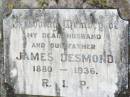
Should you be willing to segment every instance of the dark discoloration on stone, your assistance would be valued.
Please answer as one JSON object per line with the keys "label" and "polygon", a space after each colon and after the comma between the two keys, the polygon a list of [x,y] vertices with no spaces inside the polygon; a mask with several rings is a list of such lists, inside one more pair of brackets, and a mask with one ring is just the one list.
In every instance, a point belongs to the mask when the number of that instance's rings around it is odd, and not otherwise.
{"label": "dark discoloration on stone", "polygon": [[[13,67],[10,66],[10,64],[13,64],[15,69],[15,62],[12,62],[12,61],[9,56],[10,53],[8,49],[10,48],[10,41],[11,35],[10,31],[11,33],[11,28],[13,28],[13,26],[12,21],[8,20],[5,22],[4,23],[4,24],[8,23],[9,24],[8,28],[5,28],[3,29],[5,33],[4,34],[4,40],[7,40],[5,41],[4,42],[4,49],[5,47],[4,52],[7,54],[4,54],[4,61],[5,59],[7,60],[3,62],[5,63],[4,66],[4,72],[3,70],[4,73],[3,78],[4,76],[3,81],[4,79],[3,84],[4,89],[5,87],[6,93],[6,97],[15,97],[14,86],[14,85],[16,81],[17,77],[13,78],[13,81],[10,75],[11,70]],[[3,26],[6,27],[8,26]]]}
{"label": "dark discoloration on stone", "polygon": [[58,5],[59,0],[55,0]]}
{"label": "dark discoloration on stone", "polygon": [[61,35],[61,37],[62,45],[64,49],[64,53],[67,53],[67,38],[63,29],[60,23],[59,19],[59,17],[60,19],[59,14],[57,14],[57,23],[56,30],[57,28],[57,33]]}
{"label": "dark discoloration on stone", "polygon": [[6,97],[16,97],[14,90],[14,89],[11,85],[7,83],[3,83],[3,87],[5,88],[6,92],[7,92]]}
{"label": "dark discoloration on stone", "polygon": [[[108,54],[112,55],[111,48],[111,43],[110,30],[109,26],[105,25],[104,27],[103,25],[102,31],[104,28],[104,33],[105,31],[104,36],[104,40],[105,38],[104,43],[104,48],[103,46],[104,50],[104,57]],[[112,22],[113,19],[110,17],[110,21],[108,22]],[[102,20],[101,20],[102,22],[104,21]],[[107,14],[106,13],[106,15],[107,15]],[[108,67],[108,64],[107,65]]]}
{"label": "dark discoloration on stone", "polygon": [[27,44],[25,32],[23,27],[22,29],[23,35],[23,52],[26,52],[26,46]]}
{"label": "dark discoloration on stone", "polygon": [[65,54],[67,51],[67,38],[64,36],[66,36],[65,33],[62,28],[60,24],[61,23],[58,23],[57,28],[57,33],[61,35],[62,45],[64,49]]}
{"label": "dark discoloration on stone", "polygon": [[[118,91],[116,91],[115,96],[116,97],[122,97],[123,94],[124,94],[124,96],[123,97],[128,97],[126,96],[125,96],[127,93],[128,95],[127,91],[128,87],[128,77],[127,79],[128,75],[128,63],[125,62],[128,62],[128,56],[125,55],[127,55],[128,47],[127,48],[128,44],[125,43],[128,43],[128,39],[125,38],[129,36],[128,35],[126,32],[128,32],[128,28],[124,29],[127,31],[123,31],[122,35],[119,37],[122,37],[120,41],[120,47],[121,51],[120,56],[120,60],[122,64],[119,64],[119,60],[115,62],[118,64],[117,67],[119,71],[118,72],[118,81],[117,85],[118,87]],[[124,65],[125,64],[127,65]]]}
{"label": "dark discoloration on stone", "polygon": [[[26,52],[26,48],[27,42],[25,32],[24,28],[22,28],[23,38],[23,52],[27,53]],[[26,80],[24,76],[24,84],[23,82],[24,86],[23,89],[24,87],[24,93],[26,93]],[[23,69],[27,68],[25,66],[27,65],[23,65]],[[26,75],[26,72],[24,72],[24,75]],[[24,63],[23,62],[23,64],[24,64]]]}
{"label": "dark discoloration on stone", "polygon": [[[4,45],[6,45],[6,50],[7,48],[5,58],[8,60],[6,61],[5,62],[5,74],[6,78],[5,78],[7,82],[10,82],[10,68],[9,63],[10,65],[9,61],[10,63],[10,59],[8,55],[9,53],[9,49],[8,51],[10,44],[9,40],[10,42],[9,38],[10,39],[9,37],[7,40],[8,42]],[[7,78],[9,79],[6,79]]]}
{"label": "dark discoloration on stone", "polygon": [[[9,53],[10,53],[8,49],[9,49],[10,45],[10,35],[11,37],[10,29],[5,29],[7,30],[4,29],[2,30],[5,30],[6,34],[5,32],[4,34],[6,41],[4,41],[4,45],[5,49],[4,51],[6,54],[7,55],[4,54],[4,61],[6,58],[6,61],[4,63],[4,80],[5,82],[9,82],[9,84],[11,84],[10,71],[10,64],[9,66],[10,62]],[[5,25],[7,23],[6,21]],[[8,23],[10,22],[9,20]],[[11,27],[11,26],[10,25],[10,27]]]}
{"label": "dark discoloration on stone", "polygon": [[92,24],[96,23],[96,21],[94,13],[91,13],[90,15],[90,19],[92,23]]}
{"label": "dark discoloration on stone", "polygon": [[59,97],[60,97],[60,89],[57,83],[55,83],[55,87],[56,95]]}

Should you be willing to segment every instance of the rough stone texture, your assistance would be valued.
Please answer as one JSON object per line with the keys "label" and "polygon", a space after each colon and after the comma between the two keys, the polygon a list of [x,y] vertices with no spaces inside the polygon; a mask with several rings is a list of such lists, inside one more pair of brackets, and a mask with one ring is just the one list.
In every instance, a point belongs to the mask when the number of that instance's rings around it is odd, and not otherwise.
{"label": "rough stone texture", "polygon": [[[117,10],[109,9],[111,10],[77,9],[49,9],[41,10],[37,9],[33,10],[23,9],[15,9],[12,13],[8,18],[4,19],[3,23],[5,59],[4,62],[6,68],[5,73],[6,82],[12,86],[12,91],[15,87],[15,93],[19,94],[40,95],[56,96],[75,97],[90,97],[88,96],[97,97],[116,97],[123,89],[127,89],[128,81],[128,64],[126,64],[128,60],[128,48],[127,50],[128,43],[127,39],[128,27],[128,22],[121,19],[118,14]],[[33,71],[32,66],[41,66],[51,67],[53,71],[51,72],[39,70],[37,71]],[[42,79],[47,79],[51,85],[51,87],[46,87],[42,86]],[[65,36],[68,35],[73,35],[79,35],[83,34],[87,37],[85,39],[76,37],[74,38]],[[28,58],[18,60],[17,57],[19,57],[20,52],[26,53]],[[61,57],[61,54],[73,54],[72,58],[65,60],[64,57]],[[31,47],[35,43],[45,43],[45,47]],[[90,59],[91,61],[86,60],[82,62],[83,58],[82,55],[88,58],[88,55],[91,55]],[[75,71],[76,67],[85,68],[83,72]],[[31,33],[37,33],[37,38],[27,36]],[[31,53],[35,55],[37,53],[39,57],[37,60],[37,58],[31,59]],[[88,45],[89,47],[85,48],[79,47],[75,44]],[[52,47],[51,43],[52,44],[57,44],[64,45],[61,47]],[[109,64],[107,57],[108,55],[113,57],[109,61],[114,60]],[[63,87],[62,81],[65,80],[67,83],[67,87]],[[49,38],[40,36],[45,35],[49,33],[51,37]],[[80,84],[80,81],[86,81],[86,86]],[[44,55],[46,58],[43,59],[40,57],[42,53],[46,53]],[[48,59],[47,54],[50,54],[52,60]],[[53,37],[55,35],[61,35],[61,38]],[[94,35],[97,36],[93,39],[90,35]],[[95,45],[94,49],[89,46],[91,45]],[[93,58],[96,54],[96,63]],[[33,24],[28,24],[28,22],[33,22]],[[100,34],[100,39],[96,38]],[[78,61],[80,57],[82,60]],[[71,27],[69,25],[71,21]],[[70,46],[66,45],[70,43]],[[74,57],[78,55],[78,58]],[[66,72],[61,70],[67,70]],[[72,46],[74,43],[75,47]],[[91,38],[88,37],[89,34]],[[70,21],[69,23],[66,21]],[[98,56],[102,56],[102,60],[101,57]]]}
{"label": "rough stone texture", "polygon": [[[4,16],[8,16],[11,12],[11,9],[14,8],[60,8],[58,7],[63,8],[67,8],[69,7],[74,8],[72,7],[77,8],[75,7],[84,8],[120,8],[121,17],[123,17],[125,19],[129,19],[130,21],[130,0],[106,0],[108,1],[104,3],[102,2],[99,3],[95,1],[107,1],[105,0],[34,0],[34,2],[38,2],[37,3],[33,3],[29,4],[27,3],[32,1],[33,0],[0,0],[4,2],[3,5],[4,7],[2,8],[4,13]],[[119,96],[116,97],[128,97],[128,90],[122,90],[122,91]],[[3,60],[2,62],[3,51],[2,47],[4,46],[0,45],[1,49],[0,47],[0,58],[1,62],[0,60],[1,67],[3,64]],[[5,96],[5,91],[2,86],[1,92],[2,91],[0,96],[3,97]],[[20,97],[34,97],[32,96],[20,95]],[[1,15],[3,14],[0,14],[0,20],[2,20]],[[0,43],[2,44],[2,39]],[[2,29],[0,29],[1,31],[2,33]],[[2,77],[2,72],[1,75]],[[1,11],[1,7],[0,8]],[[127,96],[126,94],[127,92]],[[10,95],[9,97],[11,97]],[[1,3],[0,5],[1,6]],[[129,91],[130,93],[130,90]]]}
{"label": "rough stone texture", "polygon": [[9,14],[12,8],[119,8],[121,11],[122,16],[126,19],[126,18],[129,19],[130,17],[130,8],[129,4],[130,6],[130,1],[128,0],[32,0],[34,1],[30,0],[3,0],[4,4],[5,12],[3,13]]}
{"label": "rough stone texture", "polygon": [[[0,22],[1,24],[2,22],[2,13],[1,15],[2,11],[2,1],[0,1]],[[2,25],[0,24],[0,41],[1,39],[2,27]]]}

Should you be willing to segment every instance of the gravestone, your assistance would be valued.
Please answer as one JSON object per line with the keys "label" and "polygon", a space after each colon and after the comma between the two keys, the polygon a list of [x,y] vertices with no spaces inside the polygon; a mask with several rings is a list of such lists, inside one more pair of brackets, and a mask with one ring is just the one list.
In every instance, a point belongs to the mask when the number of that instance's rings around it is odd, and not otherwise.
{"label": "gravestone", "polygon": [[128,87],[128,47],[128,21],[121,19],[116,9],[14,9],[9,17],[3,20],[4,40],[4,55],[5,81],[14,88],[16,94],[38,95],[51,96],[77,97],[115,97],[115,94],[119,93],[122,88],[127,89]]}

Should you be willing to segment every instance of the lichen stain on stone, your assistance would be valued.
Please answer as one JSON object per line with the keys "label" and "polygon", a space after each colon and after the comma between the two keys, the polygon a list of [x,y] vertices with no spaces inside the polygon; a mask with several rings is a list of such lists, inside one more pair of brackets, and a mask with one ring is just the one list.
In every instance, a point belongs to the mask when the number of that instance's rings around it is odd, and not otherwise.
{"label": "lichen stain on stone", "polygon": [[128,44],[128,39],[125,38],[128,37],[127,33],[125,32],[128,32],[128,28],[124,28],[122,32],[123,33],[119,35],[121,36],[119,36],[121,40],[120,39],[119,45],[120,43],[119,49],[120,47],[120,56],[117,56],[117,60],[114,62],[119,65],[117,65],[118,71],[118,80],[117,85],[118,89],[115,93],[115,97],[129,97],[127,96],[122,96],[122,94],[126,95],[127,93],[126,94],[128,87],[128,63],[125,62],[128,62],[128,58],[127,53],[128,49],[127,44],[128,46],[127,42]]}
{"label": "lichen stain on stone", "polygon": [[[4,80],[7,82],[11,83],[10,80],[11,80],[10,75],[10,60],[9,56],[10,52],[9,50],[10,46],[10,40],[11,36],[10,38],[11,34],[10,32],[9,34],[10,30],[10,26],[8,26],[9,29],[7,31],[7,28],[4,34],[6,35],[6,38],[7,36],[5,43],[5,50],[6,48],[5,53],[6,53],[5,58],[6,58],[5,65],[4,70],[5,68],[5,76]],[[7,22],[8,22],[8,21],[7,20]],[[7,35],[7,33],[8,33],[8,34]]]}
{"label": "lichen stain on stone", "polygon": [[4,41],[4,46],[5,48],[4,53],[6,53],[6,55],[4,56],[6,60],[4,60],[4,64],[3,71],[4,75],[3,73],[3,79],[2,77],[3,81],[3,83],[2,81],[4,89],[6,92],[6,97],[13,97],[13,94],[12,96],[8,96],[10,95],[10,90],[12,89],[13,91],[13,87],[10,85],[12,85],[11,82],[10,69],[11,71],[10,66],[11,68],[10,63],[11,65],[10,60],[11,60],[9,56],[10,52],[9,50],[10,46],[10,41],[11,35],[10,30],[11,32],[11,26],[7,24],[11,23],[9,22],[11,21],[5,20],[3,22],[5,28],[3,28],[4,34],[3,32],[4,36],[6,36],[5,40]]}
{"label": "lichen stain on stone", "polygon": [[17,97],[15,95],[15,91],[13,87],[9,84],[7,83],[3,83],[3,86],[6,91],[6,97]]}
{"label": "lichen stain on stone", "polygon": [[[43,8],[47,6],[48,4],[48,0],[36,0],[37,4],[38,2],[39,7],[42,7]],[[51,1],[52,0],[50,0],[50,1]]]}
{"label": "lichen stain on stone", "polygon": [[88,0],[88,4],[93,5],[95,7],[104,8],[109,6],[111,5],[109,5],[107,0]]}

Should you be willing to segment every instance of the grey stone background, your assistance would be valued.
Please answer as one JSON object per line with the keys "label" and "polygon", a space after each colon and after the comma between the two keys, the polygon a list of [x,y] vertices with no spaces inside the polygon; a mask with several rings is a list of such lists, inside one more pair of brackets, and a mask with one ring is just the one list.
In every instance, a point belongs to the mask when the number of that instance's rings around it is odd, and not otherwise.
{"label": "grey stone background", "polygon": [[[14,92],[13,88],[9,85],[7,83],[3,83],[3,71],[4,71],[2,67],[3,67],[3,45],[2,28],[2,19],[10,15],[11,12],[13,8],[100,8],[104,9],[111,8],[118,8],[120,16],[124,19],[129,20],[130,22],[130,0],[0,0],[0,97],[42,97],[40,96],[35,96],[19,95],[15,95]],[[123,90],[119,92],[117,96],[116,94],[115,97],[130,97],[130,89],[128,90],[121,89]],[[130,47],[130,40],[129,42],[129,49]],[[129,35],[130,37],[130,33],[129,31]],[[129,50],[129,54],[130,56],[130,52]],[[129,86],[130,88],[130,84],[129,82]],[[130,80],[130,75],[129,78]]]}

